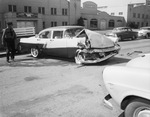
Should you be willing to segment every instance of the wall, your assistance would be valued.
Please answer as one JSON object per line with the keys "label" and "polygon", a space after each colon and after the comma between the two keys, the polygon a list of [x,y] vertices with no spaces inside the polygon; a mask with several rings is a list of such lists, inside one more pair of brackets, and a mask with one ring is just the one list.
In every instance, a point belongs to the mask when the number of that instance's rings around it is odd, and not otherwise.
{"label": "wall", "polygon": [[81,17],[81,9],[80,11],[81,7],[81,0],[70,0],[69,5],[69,13],[70,11],[69,16],[69,24],[72,25],[76,25],[77,24],[77,20]]}
{"label": "wall", "polygon": [[[139,27],[140,27],[146,26],[147,22],[149,27],[150,25],[150,13],[149,15],[150,11],[150,6],[145,5],[141,5],[137,6],[138,5],[129,4],[128,7],[128,17],[127,21],[130,22],[135,22],[133,23],[138,24],[139,22]],[[134,13],[136,16],[134,18],[133,15]],[[144,15],[144,18],[141,16]],[[139,18],[138,16],[139,14],[140,16]]]}
{"label": "wall", "polygon": [[[83,3],[83,7],[81,11],[81,14],[84,19],[86,19],[85,22],[86,23],[88,24],[85,24],[87,28],[94,30],[94,29],[97,30],[97,29],[100,30],[113,29],[114,27],[125,26],[125,21],[124,17],[118,16],[112,16],[105,12],[97,10],[97,7],[94,2],[86,1],[88,2]],[[114,21],[114,26],[110,27],[109,23],[111,19],[112,20]],[[96,23],[95,22],[95,26],[90,25],[93,23],[91,23],[94,19]],[[122,21],[121,23],[117,21]]]}

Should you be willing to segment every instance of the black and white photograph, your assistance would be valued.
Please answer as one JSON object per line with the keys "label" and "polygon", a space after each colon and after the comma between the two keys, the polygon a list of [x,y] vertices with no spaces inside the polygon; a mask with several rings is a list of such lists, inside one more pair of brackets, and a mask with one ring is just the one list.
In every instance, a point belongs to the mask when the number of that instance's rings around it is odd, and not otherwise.
{"label": "black and white photograph", "polygon": [[0,0],[0,117],[150,117],[150,0]]}

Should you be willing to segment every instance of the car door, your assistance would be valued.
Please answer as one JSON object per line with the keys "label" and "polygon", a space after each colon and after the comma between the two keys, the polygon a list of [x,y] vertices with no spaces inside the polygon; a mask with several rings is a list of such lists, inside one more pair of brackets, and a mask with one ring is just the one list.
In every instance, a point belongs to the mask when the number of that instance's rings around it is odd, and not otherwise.
{"label": "car door", "polygon": [[39,34],[39,35],[37,39],[38,44],[45,44],[43,45],[47,44],[47,41],[48,43],[51,37],[51,31],[47,30],[43,31]]}
{"label": "car door", "polygon": [[127,38],[132,38],[134,34],[135,33],[131,30],[133,29],[127,28]]}
{"label": "car door", "polygon": [[66,40],[63,36],[63,32],[65,31],[61,30],[53,30],[52,33],[51,38],[47,43],[46,48],[47,54],[55,56],[66,57],[67,57],[67,51],[66,44]]}
{"label": "car door", "polygon": [[[72,37],[71,36],[67,37],[66,38],[67,42],[67,46],[68,56],[69,58],[74,57],[75,57],[76,50],[78,49],[78,43],[81,42],[85,43],[86,35],[85,31],[83,30],[85,29],[79,29],[79,33],[76,35]],[[76,32],[78,32],[77,29]]]}
{"label": "car door", "polygon": [[122,38],[124,39],[128,38],[128,32],[127,28],[123,28],[122,31]]}

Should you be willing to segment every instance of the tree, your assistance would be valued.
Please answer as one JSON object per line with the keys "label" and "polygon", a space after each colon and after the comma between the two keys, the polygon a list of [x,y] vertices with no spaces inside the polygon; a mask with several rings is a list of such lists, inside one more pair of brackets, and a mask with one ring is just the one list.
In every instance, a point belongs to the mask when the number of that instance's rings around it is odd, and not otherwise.
{"label": "tree", "polygon": [[135,28],[135,29],[139,27],[137,26],[139,25],[135,24],[135,22],[129,22],[128,21],[127,26],[131,28]]}
{"label": "tree", "polygon": [[84,26],[84,18],[80,17],[77,22],[77,25],[82,26]]}

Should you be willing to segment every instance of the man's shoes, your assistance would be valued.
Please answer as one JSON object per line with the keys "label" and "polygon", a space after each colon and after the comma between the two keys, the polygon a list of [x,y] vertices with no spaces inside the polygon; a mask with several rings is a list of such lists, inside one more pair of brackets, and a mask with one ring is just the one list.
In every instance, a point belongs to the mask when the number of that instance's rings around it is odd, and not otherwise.
{"label": "man's shoes", "polygon": [[7,63],[10,64],[10,62],[11,61],[7,60]]}
{"label": "man's shoes", "polygon": [[14,59],[11,59],[12,62],[15,62]]}

